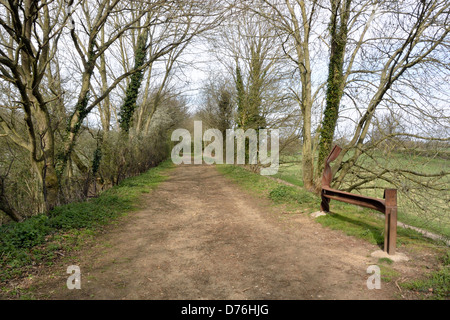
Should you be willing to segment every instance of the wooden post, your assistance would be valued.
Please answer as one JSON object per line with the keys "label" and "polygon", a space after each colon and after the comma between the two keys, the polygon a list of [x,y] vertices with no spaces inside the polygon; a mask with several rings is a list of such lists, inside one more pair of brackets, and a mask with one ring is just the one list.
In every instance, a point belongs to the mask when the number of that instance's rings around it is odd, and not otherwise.
{"label": "wooden post", "polygon": [[386,189],[384,193],[385,203],[385,232],[384,251],[390,255],[394,255],[396,250],[397,228],[397,189]]}

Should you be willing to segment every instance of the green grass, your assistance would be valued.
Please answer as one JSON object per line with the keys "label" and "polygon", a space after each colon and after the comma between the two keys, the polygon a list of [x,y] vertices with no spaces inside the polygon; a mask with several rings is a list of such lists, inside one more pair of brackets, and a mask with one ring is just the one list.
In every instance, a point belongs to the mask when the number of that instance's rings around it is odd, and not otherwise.
{"label": "green grass", "polygon": [[264,179],[259,175],[251,172],[243,168],[238,166],[228,165],[216,165],[217,170],[229,177],[240,185],[245,189],[256,194],[260,194],[261,193],[265,195],[269,194],[268,190],[270,190],[278,186],[278,183],[269,179]]}
{"label": "green grass", "polygon": [[388,258],[381,258],[379,259],[378,260],[378,264],[385,264],[392,265],[394,261]]}
{"label": "green grass", "polygon": [[319,198],[304,189],[293,186],[289,186],[281,184],[278,182],[247,170],[241,167],[232,165],[216,165],[218,171],[232,179],[248,191],[254,195],[261,196],[271,199],[276,204],[282,204],[286,205],[288,210],[299,206],[300,205],[305,208],[317,208],[320,204]]}
{"label": "green grass", "polygon": [[[439,178],[428,178],[406,174],[405,175],[410,177],[414,182],[405,178],[402,173],[394,173],[386,174],[387,178],[398,182],[398,206],[399,204],[398,216],[399,220],[407,224],[440,234],[449,239],[450,239],[450,216],[448,210],[448,203],[449,195],[447,186],[450,184],[450,176],[446,176]],[[370,168],[375,168],[379,167],[393,169],[405,169],[418,172],[425,174],[436,174],[446,172],[450,169],[448,160],[441,158],[435,158],[418,155],[412,155],[401,153],[390,153],[386,156],[381,152],[373,153],[373,158],[363,155],[361,161],[364,162],[364,166]],[[368,189],[363,190],[363,194],[370,196],[378,197],[382,197],[382,190],[378,188],[393,187],[388,182],[379,179],[367,184]],[[424,188],[421,184],[427,185],[428,183],[435,184],[440,183],[441,191]]]}
{"label": "green grass", "polygon": [[[382,248],[384,244],[384,220],[380,219],[370,209],[363,209],[343,203],[339,203],[333,202],[332,213],[327,215],[318,217],[316,220],[323,225],[335,230],[341,230],[350,236],[354,236],[365,240]],[[427,246],[432,245],[436,242],[426,238],[418,232],[411,229],[397,228],[397,247],[408,244],[418,244]]]}
{"label": "green grass", "polygon": [[446,254],[441,258],[442,265],[439,270],[431,272],[429,275],[424,278],[403,283],[401,285],[403,288],[417,292],[422,299],[445,300],[450,300],[450,250],[447,250]]}
{"label": "green grass", "polygon": [[282,156],[278,172],[273,176],[295,185],[302,187],[304,186],[302,178],[301,161],[301,156]]}
{"label": "green grass", "polygon": [[379,265],[380,269],[381,280],[385,282],[390,282],[399,277],[400,275],[400,273],[393,268],[389,266],[381,264]]}
{"label": "green grass", "polygon": [[123,180],[120,184],[102,193],[97,197],[84,202],[73,203],[57,207],[47,214],[41,214],[30,218],[21,223],[11,223],[0,227],[0,281],[3,281],[22,274],[33,264],[42,263],[50,264],[60,250],[68,251],[77,249],[87,240],[92,238],[98,228],[111,222],[115,219],[136,209],[141,195],[149,192],[156,187],[167,178],[164,172],[173,167],[172,161],[166,161],[140,175]]}
{"label": "green grass", "polygon": [[284,203],[307,204],[316,204],[317,200],[317,197],[309,192],[307,192],[303,189],[299,189],[291,186],[280,185],[272,189],[269,193],[269,198],[276,203]]}

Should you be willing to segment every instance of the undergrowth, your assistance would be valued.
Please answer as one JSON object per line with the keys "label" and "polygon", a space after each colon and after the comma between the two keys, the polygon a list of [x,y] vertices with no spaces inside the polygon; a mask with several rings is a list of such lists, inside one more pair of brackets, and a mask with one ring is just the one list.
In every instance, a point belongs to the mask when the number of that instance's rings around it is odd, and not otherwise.
{"label": "undergrowth", "polygon": [[117,218],[126,214],[135,209],[139,198],[142,193],[147,193],[167,178],[163,173],[174,165],[169,161],[165,161],[158,166],[149,170],[143,174],[123,180],[120,184],[102,193],[98,197],[82,202],[73,203],[57,207],[49,213],[36,215],[22,222],[9,224],[0,226],[0,281],[4,281],[23,274],[28,268],[40,263],[50,263],[60,250],[69,251],[77,248],[86,239],[93,236],[95,230]]}

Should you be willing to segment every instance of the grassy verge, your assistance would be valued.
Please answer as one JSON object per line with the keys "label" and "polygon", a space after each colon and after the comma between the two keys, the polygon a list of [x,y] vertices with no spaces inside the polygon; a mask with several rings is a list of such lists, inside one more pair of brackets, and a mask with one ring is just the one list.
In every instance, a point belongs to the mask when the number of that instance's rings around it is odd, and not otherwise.
{"label": "grassy verge", "polygon": [[422,299],[445,300],[450,300],[450,254],[448,251],[441,259],[442,265],[439,270],[433,271],[426,277],[401,284],[402,288],[416,292]]}
{"label": "grassy verge", "polygon": [[276,204],[281,204],[285,205],[288,211],[298,209],[300,204],[302,209],[309,209],[313,210],[320,205],[320,200],[316,196],[301,188],[285,185],[261,175],[257,174],[238,166],[228,165],[216,165],[217,169],[223,174],[227,176],[236,182],[249,192],[257,196],[265,197],[271,199]]}
{"label": "grassy verge", "polygon": [[[263,176],[251,172],[239,166],[225,165],[216,166],[220,172],[229,177],[247,190],[256,195],[271,199],[276,204],[282,204],[287,206],[291,211],[314,212],[320,210],[320,198],[302,188],[294,186],[288,186]],[[384,240],[384,220],[379,219],[373,211],[337,201],[332,201],[332,214],[319,217],[316,219],[319,223],[332,229],[341,230],[348,235],[357,237],[382,247]],[[409,229],[398,228],[397,245],[400,246],[415,243],[427,246],[431,245],[435,242],[426,238],[421,234],[413,230]]]}
{"label": "grassy verge", "polygon": [[[251,172],[239,166],[227,165],[216,165],[218,171],[231,179],[255,196],[271,199],[275,205],[285,205],[293,212],[301,212],[312,213],[320,209],[320,198],[299,187],[293,186],[287,186],[271,179]],[[409,250],[425,250],[429,249],[437,255],[447,257],[442,259],[444,265],[441,269],[432,273],[427,277],[419,281],[414,281],[403,284],[405,288],[419,292],[426,290],[427,295],[423,297],[433,299],[450,298],[449,279],[450,281],[449,250],[444,244],[434,241],[411,229],[397,228],[397,247]],[[341,231],[348,235],[363,239],[382,248],[384,243],[384,220],[378,218],[376,213],[370,210],[332,200],[332,214],[318,217],[316,221],[324,226]],[[380,263],[384,275],[382,280],[388,282],[397,277],[398,273],[387,263]],[[430,294],[429,288],[433,289],[434,294]]]}
{"label": "grassy verge", "polygon": [[51,264],[54,259],[63,252],[69,252],[77,249],[87,240],[92,238],[101,227],[136,209],[141,195],[149,192],[156,187],[168,177],[164,174],[173,166],[172,161],[165,161],[158,166],[149,170],[143,174],[123,180],[119,185],[102,193],[97,197],[84,202],[73,203],[58,207],[47,214],[41,214],[28,219],[24,222],[5,225],[0,227],[0,282],[25,275],[38,264]]}

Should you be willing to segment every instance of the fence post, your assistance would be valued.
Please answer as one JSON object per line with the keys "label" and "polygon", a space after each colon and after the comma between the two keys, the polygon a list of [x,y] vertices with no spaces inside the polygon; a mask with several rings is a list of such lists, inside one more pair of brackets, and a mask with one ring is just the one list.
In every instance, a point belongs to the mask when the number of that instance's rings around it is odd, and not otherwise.
{"label": "fence post", "polygon": [[397,189],[386,189],[384,193],[385,203],[385,232],[384,251],[390,255],[394,255],[396,249],[397,227]]}

